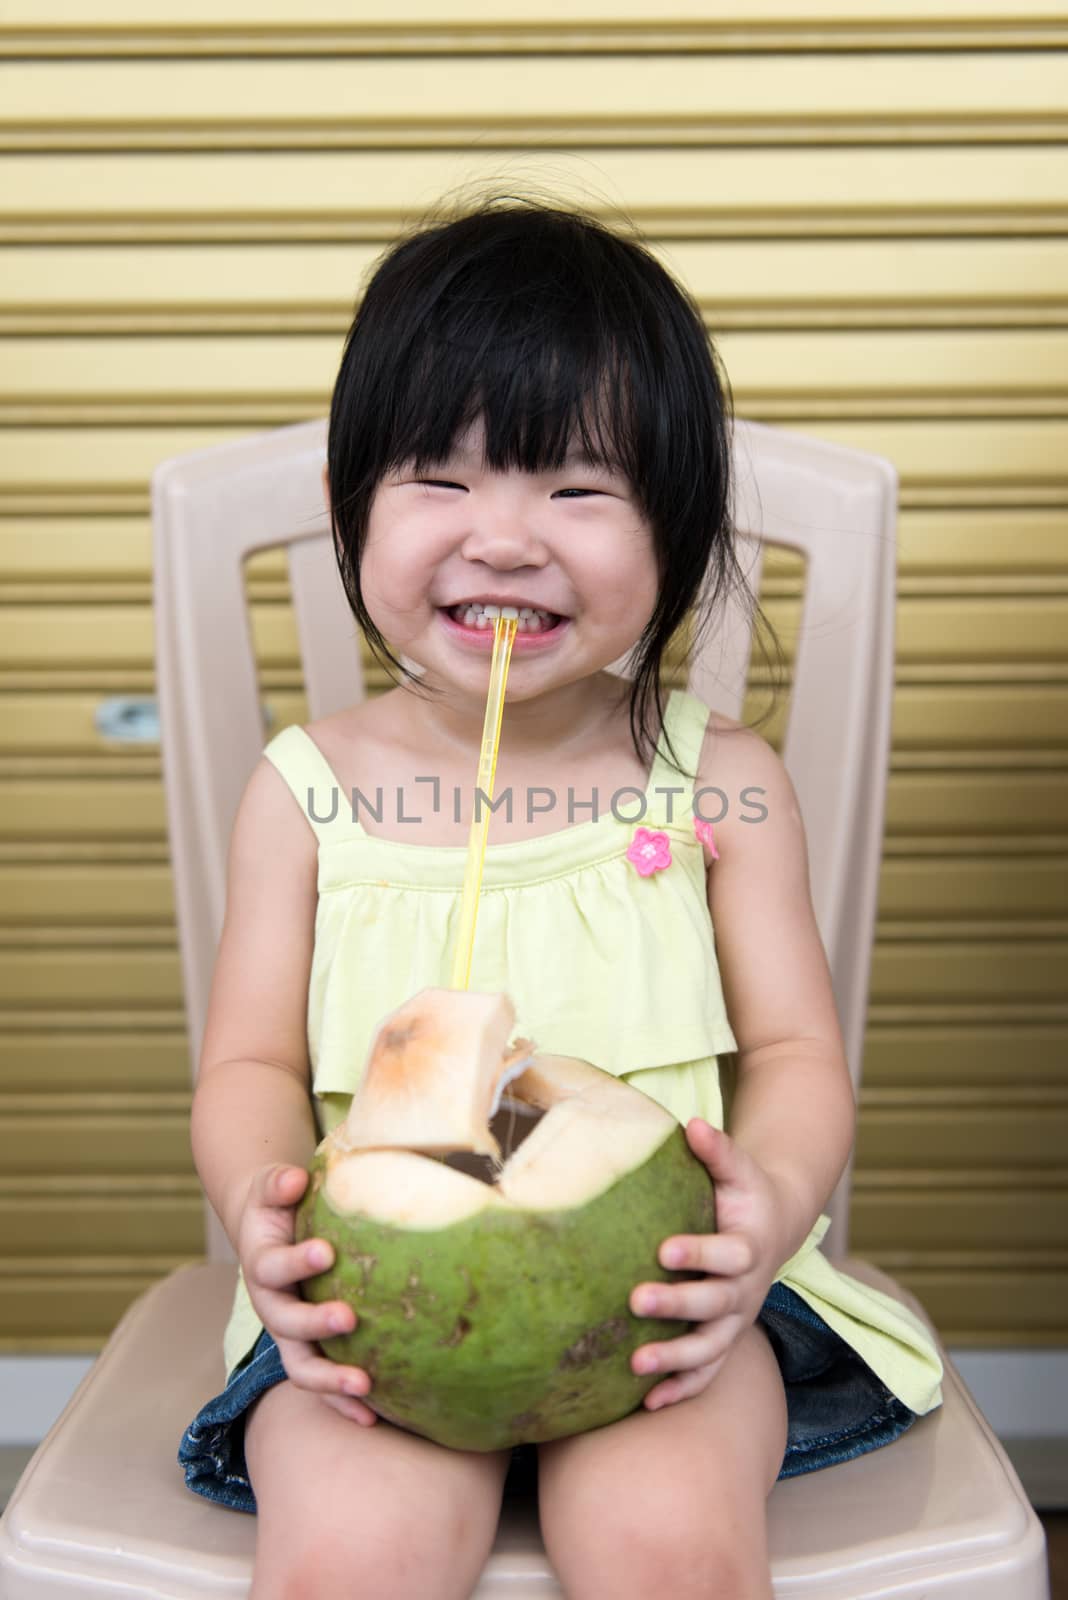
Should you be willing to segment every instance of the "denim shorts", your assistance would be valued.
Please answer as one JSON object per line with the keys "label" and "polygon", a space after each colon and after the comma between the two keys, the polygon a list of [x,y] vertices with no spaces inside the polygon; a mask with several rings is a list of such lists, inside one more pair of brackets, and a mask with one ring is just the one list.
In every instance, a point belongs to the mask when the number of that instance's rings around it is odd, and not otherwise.
{"label": "denim shorts", "polygon": [[[891,1442],[914,1423],[918,1415],[892,1394],[862,1358],[795,1293],[781,1282],[771,1287],[757,1320],[764,1326],[781,1368],[788,1410],[788,1437],[779,1481],[843,1462]],[[238,1368],[222,1393],[204,1406],[183,1435],[178,1454],[188,1488],[231,1509],[254,1513],[256,1506],[244,1456],[245,1415],[253,1402],[286,1376],[274,1339],[264,1330],[249,1358]],[[504,1488],[505,1497],[529,1493],[537,1485],[537,1445],[514,1446]]]}

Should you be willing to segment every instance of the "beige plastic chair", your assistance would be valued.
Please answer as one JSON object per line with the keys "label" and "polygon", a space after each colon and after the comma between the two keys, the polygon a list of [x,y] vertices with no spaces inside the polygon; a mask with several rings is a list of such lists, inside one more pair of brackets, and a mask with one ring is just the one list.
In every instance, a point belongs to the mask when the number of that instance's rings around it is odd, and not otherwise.
{"label": "beige plastic chair", "polygon": [[[242,579],[243,558],[267,546],[287,546],[310,718],[327,715],[363,696],[358,635],[337,577],[321,490],[326,423],[315,421],[164,461],[153,477],[158,684],[165,778],[190,1044],[195,1071],[223,911],[227,843],[239,797],[265,741]],[[859,1081],[882,837],[894,665],[896,475],[888,461],[742,422],[736,426],[737,518],[758,566],[765,541],[792,547],[806,557],[805,603],[784,754],[806,820],[816,915],[828,955],[855,1088]],[[208,1217],[209,1260],[177,1271],[137,1300],[27,1468],[0,1526],[0,1592],[5,1600],[54,1600],[77,1596],[244,1596],[248,1591],[256,1520],[200,1499],[187,1489],[174,1456],[183,1427],[224,1382],[220,1343],[235,1277],[231,1252],[213,1215]],[[944,1404],[887,1448],[775,1486],[769,1507],[774,1588],[779,1600],[1047,1600],[1044,1533],[1013,1468],[944,1351]],[[533,1499],[506,1502],[495,1546],[475,1595],[525,1600],[562,1594],[543,1551]],[[690,688],[730,716],[740,714],[750,645],[748,626],[735,611],[690,671]],[[828,1208],[833,1221],[823,1247],[844,1271],[900,1299],[931,1327],[917,1300],[870,1263],[846,1256],[851,1164]]]}

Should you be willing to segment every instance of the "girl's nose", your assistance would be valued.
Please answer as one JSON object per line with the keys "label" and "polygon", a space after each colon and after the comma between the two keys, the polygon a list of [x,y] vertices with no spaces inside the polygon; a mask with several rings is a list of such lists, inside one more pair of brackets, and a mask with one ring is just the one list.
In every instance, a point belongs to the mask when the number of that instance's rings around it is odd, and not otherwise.
{"label": "girl's nose", "polygon": [[477,513],[462,542],[461,551],[466,560],[479,561],[495,567],[510,568],[526,565],[543,566],[548,559],[548,551],[543,537],[538,531],[534,517],[527,513],[501,510]]}

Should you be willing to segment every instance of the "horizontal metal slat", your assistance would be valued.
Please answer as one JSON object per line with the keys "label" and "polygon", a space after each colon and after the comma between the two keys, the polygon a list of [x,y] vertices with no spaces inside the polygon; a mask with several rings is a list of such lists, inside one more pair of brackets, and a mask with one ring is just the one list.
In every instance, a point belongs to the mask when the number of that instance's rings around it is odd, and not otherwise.
{"label": "horizontal metal slat", "polygon": [[653,55],[632,64],[610,57],[545,54],[518,60],[472,56],[353,57],[293,62],[227,60],[35,61],[0,66],[0,149],[244,148],[456,146],[479,138],[495,147],[716,144],[890,141],[1048,139],[1068,121],[1063,76],[1056,53],[1008,51],[909,56],[870,53],[860,73],[853,59],[832,54],[742,57],[691,54]]}
{"label": "horizontal metal slat", "polygon": [[987,1087],[996,1095],[1004,1095],[1011,1085],[1064,1087],[1064,1062],[1068,1057],[1068,1004],[1063,1017],[1056,1021],[1037,1021],[1031,1016],[1016,1024],[975,1021],[963,1015],[940,1022],[921,1018],[897,1025],[869,1016],[864,1045],[862,1092],[893,1088],[969,1089]]}
{"label": "horizontal metal slat", "polygon": [[1059,846],[1064,837],[1066,817],[1066,785],[1063,771],[1040,772],[1016,769],[1009,758],[985,770],[980,766],[969,772],[908,771],[892,773],[888,786],[886,809],[887,838],[897,847],[909,847],[917,838],[927,845],[944,837],[952,841],[965,834],[976,840],[1019,840],[1022,835],[1055,837]]}
{"label": "horizontal metal slat", "polygon": [[27,1276],[22,1270],[4,1271],[0,1264],[0,1353],[97,1352],[129,1305],[163,1276],[189,1258],[160,1258],[150,1265],[131,1258],[102,1263],[102,1271],[88,1272],[83,1261],[70,1261],[64,1266],[51,1262],[44,1273]]}
{"label": "horizontal metal slat", "polygon": [[64,947],[7,950],[0,968],[0,1007],[48,1006],[58,1013],[67,1010],[129,1008],[149,1013],[159,1008],[181,1008],[184,1000],[178,951],[172,946],[158,949],[146,948],[140,941],[119,945],[113,936],[108,945],[98,948],[83,948],[71,943]]}
{"label": "horizontal metal slat", "polygon": [[141,1257],[147,1270],[155,1270],[160,1257],[194,1258],[204,1250],[204,1206],[195,1180],[188,1195],[163,1197],[142,1194],[109,1197],[80,1193],[53,1198],[36,1193],[23,1200],[0,1194],[0,1233],[8,1266],[25,1256],[43,1264],[58,1255],[79,1259],[84,1256]]}
{"label": "horizontal metal slat", "polygon": [[990,1105],[977,1107],[948,1102],[939,1113],[923,1108],[894,1110],[864,1106],[857,1122],[856,1165],[870,1171],[890,1167],[903,1171],[948,1172],[962,1168],[969,1171],[1013,1167],[1030,1173],[1036,1185],[1048,1180],[1065,1184],[1064,1150],[1068,1149],[1068,1104],[1054,1100],[1047,1106],[1021,1106],[1014,1103],[1010,1089],[1005,1092],[1000,1106],[992,1093]]}
{"label": "horizontal metal slat", "polygon": [[134,929],[150,924],[162,927],[173,937],[175,911],[172,873],[169,865],[152,866],[141,863],[102,862],[98,867],[88,863],[53,865],[39,862],[22,867],[0,864],[0,927],[35,927],[58,930],[89,924]]}
{"label": "horizontal metal slat", "polygon": [[905,1264],[892,1251],[870,1259],[917,1298],[937,1329],[942,1343],[948,1347],[995,1348],[999,1346],[1043,1348],[1060,1347],[1068,1314],[1068,1274],[1060,1260],[1044,1265],[1020,1259],[1015,1267],[970,1268],[966,1261],[956,1266],[929,1266],[911,1259]]}
{"label": "horizontal metal slat", "polygon": [[[11,154],[0,157],[0,242],[206,241],[391,239],[431,200],[468,182],[503,181],[484,153],[463,148],[402,151],[295,151],[161,153]],[[985,147],[937,145],[910,148],[596,149],[599,191],[617,197],[641,229],[663,237],[738,234],[818,237],[847,231],[857,235],[1048,234],[1062,232],[1068,200],[1068,169],[1057,146],[1019,146],[1004,160],[992,162]],[[595,209],[605,203],[590,198],[585,147],[554,156],[552,187],[566,199],[573,193]]]}
{"label": "horizontal metal slat", "polygon": [[1029,1251],[1062,1251],[1068,1234],[1068,1189],[1051,1190],[1043,1185],[1010,1189],[983,1187],[954,1191],[936,1181],[912,1191],[866,1183],[867,1169],[854,1169],[851,1207],[850,1252],[863,1257],[892,1251],[899,1260],[907,1253],[914,1260],[923,1260],[926,1250],[1011,1251],[1026,1241]]}
{"label": "horizontal metal slat", "polygon": [[1066,936],[1013,936],[1012,931],[1002,926],[993,934],[978,940],[940,938],[906,943],[882,939],[872,954],[870,1003],[921,1005],[926,1002],[965,1005],[980,995],[985,1003],[1024,1006],[1030,1002],[1064,1003]]}
{"label": "horizontal metal slat", "polygon": [[139,1110],[122,1110],[74,1112],[58,1107],[52,1111],[20,1113],[10,1108],[10,1101],[0,1100],[0,1169],[8,1176],[21,1175],[31,1177],[54,1173],[61,1176],[163,1174],[188,1176],[194,1173],[189,1136],[189,1104],[183,1110],[147,1108]]}
{"label": "horizontal metal slat", "polygon": [[26,1094],[46,1084],[52,1093],[178,1094],[189,1091],[192,1066],[185,1028],[132,1026],[126,1028],[93,1026],[91,1017],[75,1010],[68,1014],[69,1028],[50,1027],[44,1017],[37,1028],[10,1026],[9,1012],[0,1027],[0,1078],[6,1094]]}
{"label": "horizontal metal slat", "polygon": [[835,48],[856,50],[1002,48],[1054,43],[1063,38],[1065,19],[1058,0],[1031,0],[1024,15],[1005,0],[972,0],[966,9],[943,0],[830,0],[816,9],[777,0],[753,0],[752,5],[718,4],[713,12],[702,0],[673,0],[669,8],[637,0],[509,0],[506,13],[490,11],[477,0],[365,0],[357,10],[333,0],[316,0],[298,10],[287,0],[261,0],[252,10],[240,0],[190,0],[187,7],[161,3],[147,11],[134,0],[100,0],[89,19],[67,0],[9,0],[0,23],[0,39],[9,49],[70,54],[299,54],[367,50],[381,52],[529,51],[533,49],[651,49],[708,48],[742,51]]}
{"label": "horizontal metal slat", "polygon": [[1032,857],[993,858],[989,855],[941,860],[893,858],[883,860],[879,877],[877,941],[895,936],[895,919],[984,919],[1009,923],[1025,918],[1062,917],[1068,914],[1068,837],[1063,855],[1054,856],[1038,854]]}

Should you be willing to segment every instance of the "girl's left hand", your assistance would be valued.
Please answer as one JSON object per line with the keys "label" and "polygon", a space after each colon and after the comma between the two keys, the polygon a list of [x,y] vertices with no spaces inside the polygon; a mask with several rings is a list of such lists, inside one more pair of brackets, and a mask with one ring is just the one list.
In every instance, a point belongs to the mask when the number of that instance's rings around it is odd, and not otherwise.
{"label": "girl's left hand", "polygon": [[[630,1297],[630,1309],[637,1315],[681,1318],[699,1326],[662,1344],[641,1345],[631,1356],[632,1369],[637,1375],[659,1369],[674,1375],[651,1389],[642,1402],[648,1410],[702,1393],[724,1363],[735,1339],[755,1322],[769,1289],[783,1263],[780,1242],[784,1237],[786,1193],[766,1170],[726,1134],[699,1118],[691,1118],[685,1128],[690,1149],[706,1165],[715,1185],[717,1233],[702,1235],[674,1235],[660,1243],[659,1261],[667,1269],[707,1272],[708,1278],[673,1282],[647,1282],[637,1286]],[[682,1246],[680,1260],[667,1258],[671,1246]]]}

